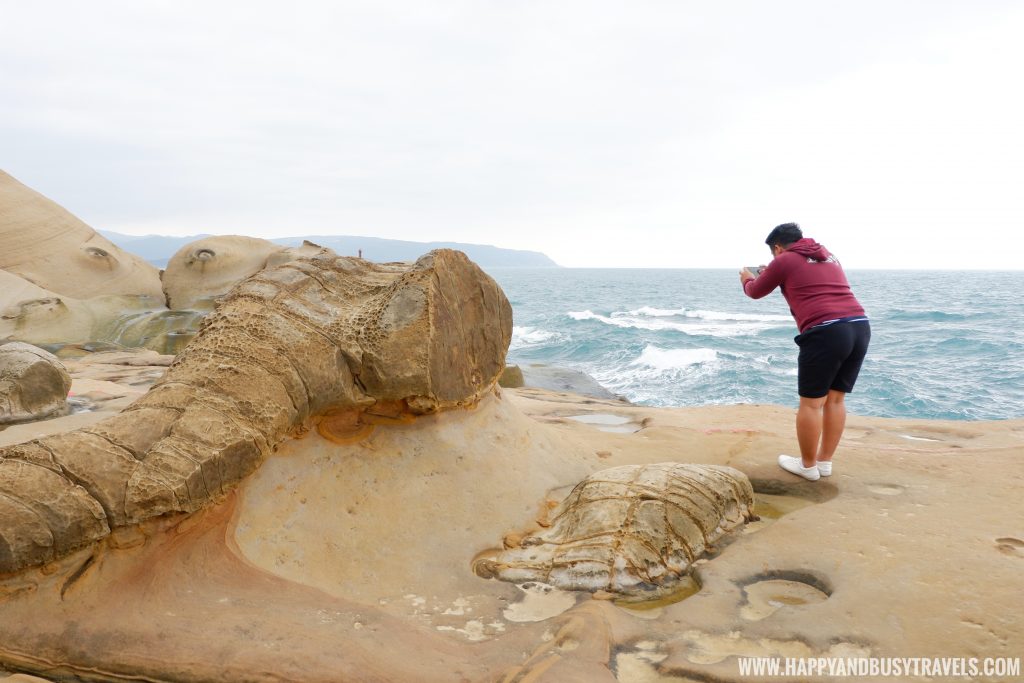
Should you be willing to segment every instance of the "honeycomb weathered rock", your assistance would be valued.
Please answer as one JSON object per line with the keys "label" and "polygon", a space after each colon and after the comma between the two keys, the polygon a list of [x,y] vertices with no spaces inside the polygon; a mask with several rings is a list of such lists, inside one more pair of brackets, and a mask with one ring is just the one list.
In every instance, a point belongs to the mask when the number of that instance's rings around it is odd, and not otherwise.
{"label": "honeycomb weathered rock", "polygon": [[461,252],[437,249],[412,264],[376,264],[323,251],[262,271],[234,288],[204,321],[198,334],[151,390],[121,413],[87,428],[0,449],[0,574],[42,564],[107,535],[111,529],[167,513],[195,511],[249,474],[290,431],[303,430],[312,417],[379,409],[386,415],[417,415],[473,403],[491,387],[502,370],[511,334],[511,308],[500,287]]}

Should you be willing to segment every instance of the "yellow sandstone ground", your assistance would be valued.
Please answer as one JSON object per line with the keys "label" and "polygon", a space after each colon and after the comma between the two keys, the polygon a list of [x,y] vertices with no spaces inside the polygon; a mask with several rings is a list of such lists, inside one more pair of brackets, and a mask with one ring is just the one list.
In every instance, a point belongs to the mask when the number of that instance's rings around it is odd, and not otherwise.
{"label": "yellow sandstone ground", "polygon": [[[736,656],[1020,657],[1024,645],[1018,598],[1024,591],[1023,420],[992,422],[909,421],[851,416],[832,478],[810,484],[779,470],[775,455],[793,450],[793,410],[777,406],[746,405],[659,409],[526,388],[489,394],[474,408],[421,417],[409,424],[378,424],[360,441],[339,445],[313,431],[284,443],[257,472],[219,503],[189,517],[172,516],[113,534],[96,552],[84,551],[0,585],[0,618],[20,620],[44,647],[28,651],[0,642],[6,667],[56,679],[73,673],[88,679],[125,680],[111,663],[151,679],[354,680],[660,681],[739,680]],[[615,465],[664,461],[726,464],[745,472],[755,485],[761,517],[698,564],[694,594],[649,605],[620,605],[608,595],[551,591],[478,578],[470,569],[474,556],[535,530],[549,508],[586,474]],[[132,399],[163,367],[71,364],[76,390],[113,396],[94,411],[0,431],[0,444],[73,428]]]}

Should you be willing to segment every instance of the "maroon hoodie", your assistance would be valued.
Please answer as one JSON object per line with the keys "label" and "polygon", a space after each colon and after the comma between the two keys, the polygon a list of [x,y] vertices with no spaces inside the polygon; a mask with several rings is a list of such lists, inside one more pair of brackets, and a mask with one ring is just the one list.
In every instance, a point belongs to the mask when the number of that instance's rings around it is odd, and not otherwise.
{"label": "maroon hoodie", "polygon": [[865,311],[853,294],[839,262],[828,250],[810,238],[803,238],[794,243],[778,256],[754,280],[748,280],[743,284],[744,292],[752,298],[759,299],[772,292],[776,287],[780,287],[801,333],[825,321],[841,318],[865,315]]}

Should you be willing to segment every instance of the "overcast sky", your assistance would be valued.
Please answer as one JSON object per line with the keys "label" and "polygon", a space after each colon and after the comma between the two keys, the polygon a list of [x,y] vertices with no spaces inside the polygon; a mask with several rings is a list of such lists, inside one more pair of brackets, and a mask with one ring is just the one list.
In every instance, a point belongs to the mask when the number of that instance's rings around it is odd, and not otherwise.
{"label": "overcast sky", "polygon": [[0,0],[0,168],[65,206],[94,227],[132,234],[235,233],[267,237],[303,234],[361,234],[412,240],[451,240],[539,250],[566,266],[731,267],[766,261],[765,236],[776,223],[796,220],[851,268],[1024,268],[1024,3],[1011,0],[661,2],[531,1],[138,2]]}

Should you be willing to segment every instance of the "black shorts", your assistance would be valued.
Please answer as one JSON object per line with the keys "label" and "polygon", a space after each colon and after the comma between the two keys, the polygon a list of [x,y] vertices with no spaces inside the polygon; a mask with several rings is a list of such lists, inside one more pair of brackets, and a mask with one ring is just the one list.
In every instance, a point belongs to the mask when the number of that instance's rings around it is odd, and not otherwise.
{"label": "black shorts", "polygon": [[866,320],[852,322],[839,322],[812,328],[794,338],[800,349],[798,363],[798,393],[802,398],[820,398],[826,396],[830,389],[850,393],[853,389],[869,344],[871,334],[870,323]]}

